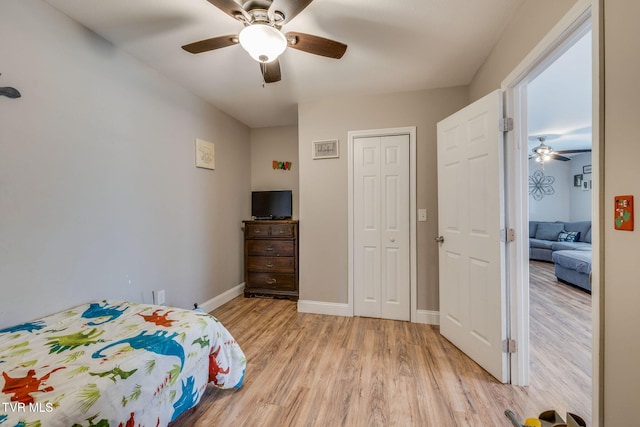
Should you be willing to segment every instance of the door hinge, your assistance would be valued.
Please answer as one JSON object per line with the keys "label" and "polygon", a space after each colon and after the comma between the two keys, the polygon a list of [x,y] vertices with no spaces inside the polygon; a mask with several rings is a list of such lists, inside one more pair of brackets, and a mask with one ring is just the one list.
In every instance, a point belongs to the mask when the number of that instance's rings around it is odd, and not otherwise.
{"label": "door hinge", "polygon": [[501,132],[505,132],[512,131],[514,127],[513,118],[501,118],[499,121],[499,131]]}
{"label": "door hinge", "polygon": [[506,340],[502,340],[502,352],[505,353],[516,353],[517,349],[516,342],[517,341],[510,339]]}
{"label": "door hinge", "polygon": [[515,241],[515,230],[511,228],[507,228],[509,229],[502,229],[501,232],[501,241],[506,243],[510,243]]}

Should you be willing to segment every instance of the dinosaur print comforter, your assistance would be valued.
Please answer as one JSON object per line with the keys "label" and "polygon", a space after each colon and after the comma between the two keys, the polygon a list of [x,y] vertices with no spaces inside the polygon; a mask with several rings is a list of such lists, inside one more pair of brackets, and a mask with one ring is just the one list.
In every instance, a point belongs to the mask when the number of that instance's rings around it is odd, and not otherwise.
{"label": "dinosaur print comforter", "polygon": [[106,300],[80,306],[31,322],[0,330],[0,427],[152,427],[165,426],[181,413],[197,404],[209,382],[223,388],[241,387],[247,360],[238,344],[218,320],[208,314],[182,309]]}

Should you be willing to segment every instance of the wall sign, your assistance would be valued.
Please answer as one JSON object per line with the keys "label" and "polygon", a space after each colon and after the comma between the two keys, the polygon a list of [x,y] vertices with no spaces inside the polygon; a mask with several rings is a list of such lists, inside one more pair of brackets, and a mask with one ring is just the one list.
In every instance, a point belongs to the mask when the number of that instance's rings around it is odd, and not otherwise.
{"label": "wall sign", "polygon": [[291,170],[292,162],[286,161],[281,161],[273,160],[272,163],[272,168],[275,170],[287,170],[285,171]]}
{"label": "wall sign", "polygon": [[339,142],[337,139],[335,140],[313,141],[312,146],[312,157],[314,160],[318,159],[322,159],[339,158]]}
{"label": "wall sign", "polygon": [[614,226],[616,230],[630,231],[634,231],[633,206],[633,195],[626,195],[624,196],[615,196],[614,201]]}

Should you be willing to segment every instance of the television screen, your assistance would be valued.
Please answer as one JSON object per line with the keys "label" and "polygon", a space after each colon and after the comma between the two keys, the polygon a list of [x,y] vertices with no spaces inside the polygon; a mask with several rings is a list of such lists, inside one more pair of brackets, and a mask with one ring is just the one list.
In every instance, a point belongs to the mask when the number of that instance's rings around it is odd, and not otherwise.
{"label": "television screen", "polygon": [[292,190],[281,190],[279,191],[252,191],[252,216],[258,219],[289,219],[292,215]]}

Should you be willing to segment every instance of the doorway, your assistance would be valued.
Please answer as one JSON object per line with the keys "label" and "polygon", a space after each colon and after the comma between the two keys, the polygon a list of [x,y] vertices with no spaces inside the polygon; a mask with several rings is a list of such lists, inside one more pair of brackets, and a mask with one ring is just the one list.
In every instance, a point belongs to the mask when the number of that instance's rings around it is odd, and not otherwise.
{"label": "doorway", "polygon": [[[510,130],[510,120],[499,121],[497,116],[491,123],[500,122],[505,133],[504,154],[504,195],[506,202],[506,223],[499,240],[508,243],[506,251],[506,283],[502,297],[508,302],[501,314],[506,323],[502,343],[502,349],[508,359],[505,378],[515,385],[528,385],[530,360],[529,343],[529,288],[528,189],[528,156],[530,152],[527,143],[529,136],[527,122],[527,85],[571,46],[588,32],[591,24],[591,2],[580,0],[503,82],[502,90],[505,94],[506,117],[512,118],[513,128]],[[466,308],[472,299],[469,292],[458,292],[453,300],[450,318],[464,326],[455,313],[456,304]],[[441,265],[440,290],[441,297],[448,289],[457,287],[456,268],[451,270],[452,281],[441,275],[449,270]],[[442,221],[439,214],[439,236],[441,255],[450,247],[451,238],[446,237],[442,227],[448,216],[444,211]],[[595,208],[592,213],[594,244],[597,248],[597,226],[599,214]],[[441,142],[455,148],[459,145],[445,142],[447,136],[444,128],[438,135],[439,153]],[[598,111],[597,97],[592,97],[593,111]],[[477,333],[470,327],[462,330],[468,335]],[[441,299],[441,320],[450,313],[443,311],[443,303]],[[597,312],[594,305],[594,324],[597,324]],[[440,175],[441,165],[439,160],[439,181],[445,177]],[[597,260],[595,256],[593,268],[597,268]],[[594,289],[597,294],[598,284],[594,283]],[[450,140],[455,142],[459,139],[451,136]],[[494,332],[499,336],[498,325]],[[596,154],[593,164],[598,164]],[[594,182],[592,187],[597,188],[598,183]],[[480,99],[466,108],[474,106]],[[597,387],[594,380],[594,394]],[[594,329],[594,337],[599,332]],[[458,287],[463,290],[469,287]]]}
{"label": "doorway", "polygon": [[[587,269],[591,269],[592,249],[592,189],[593,185],[592,162],[592,34],[589,24],[575,31],[575,36],[559,48],[563,53],[526,84],[529,182],[529,265],[530,385],[539,389],[551,382],[557,385],[550,393],[557,405],[580,415],[591,423],[592,357],[592,298]],[[538,239],[538,228],[552,224],[562,228],[554,242]],[[550,150],[548,155],[538,154]]]}
{"label": "doorway", "polygon": [[[529,231],[528,156],[532,152],[527,144],[529,129],[527,122],[527,85],[587,33],[592,29],[591,43],[597,47],[598,41],[597,28],[592,26],[591,1],[580,0],[502,83],[502,88],[506,93],[507,114],[514,119],[514,130],[507,134],[506,149],[506,166],[508,206],[507,223],[521,236],[527,236]],[[510,335],[518,341],[518,352],[511,354],[512,384],[528,386],[531,382],[529,368],[531,363],[529,337],[530,325],[529,310],[530,306],[529,291],[529,238],[522,238],[515,241],[508,249],[509,311]],[[592,420],[599,420],[600,389],[598,372],[600,368],[599,317],[599,285],[598,281],[599,259],[597,255],[600,215],[599,206],[594,202],[599,187],[597,166],[599,159],[598,144],[593,143],[592,197],[591,228],[593,251],[592,264],[593,280],[591,284],[593,302],[591,310],[593,329],[591,356],[593,360],[591,366]],[[594,89],[591,99],[593,135],[599,135],[599,93]],[[592,58],[593,85],[597,88],[598,56]]]}

